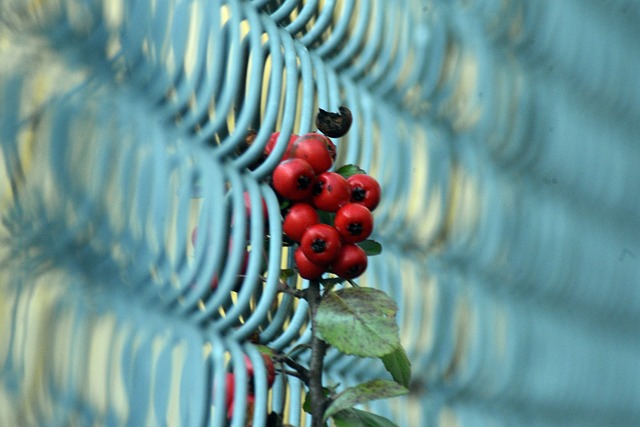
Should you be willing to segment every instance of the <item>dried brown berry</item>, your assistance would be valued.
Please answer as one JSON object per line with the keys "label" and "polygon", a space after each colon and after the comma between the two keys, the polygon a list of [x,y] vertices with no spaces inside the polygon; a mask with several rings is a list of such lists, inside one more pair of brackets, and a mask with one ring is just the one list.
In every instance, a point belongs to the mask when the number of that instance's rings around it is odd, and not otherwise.
{"label": "dried brown berry", "polygon": [[352,123],[352,115],[350,110],[346,107],[340,105],[339,109],[339,113],[328,112],[320,108],[316,118],[316,125],[319,131],[329,137],[335,138],[339,138],[345,135],[348,131]]}

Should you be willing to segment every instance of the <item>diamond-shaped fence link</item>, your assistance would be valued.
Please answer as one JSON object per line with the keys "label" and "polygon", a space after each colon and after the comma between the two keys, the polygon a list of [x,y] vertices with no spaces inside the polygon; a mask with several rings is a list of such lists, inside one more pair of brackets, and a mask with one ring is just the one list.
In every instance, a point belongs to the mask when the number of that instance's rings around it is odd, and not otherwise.
{"label": "diamond-shaped fence link", "polygon": [[[640,84],[640,48],[636,41],[640,9],[634,2],[378,0],[273,1],[207,0],[3,0],[0,4],[0,426],[174,425],[179,426],[267,426],[269,413],[281,414],[286,425],[308,426],[302,382],[281,373],[270,390],[257,343],[306,360],[310,336],[306,303],[278,291],[281,269],[292,267],[292,255],[282,244],[280,205],[267,180],[285,151],[290,134],[312,132],[317,108],[334,111],[343,104],[353,111],[352,129],[336,141],[339,163],[356,163],[380,181],[384,195],[376,214],[375,239],[384,244],[384,254],[373,258],[360,283],[386,291],[399,305],[398,324],[413,370],[410,396],[370,403],[367,408],[403,426],[454,425],[638,425],[640,421],[640,342],[634,321],[640,316]],[[387,375],[379,360],[347,357],[330,350],[325,381],[346,386]],[[264,146],[274,131],[281,134],[271,155],[263,157]],[[235,373],[233,397],[227,396],[226,372]],[[245,360],[248,356],[256,372],[249,383]],[[286,286],[302,288],[307,283],[292,276]]]}

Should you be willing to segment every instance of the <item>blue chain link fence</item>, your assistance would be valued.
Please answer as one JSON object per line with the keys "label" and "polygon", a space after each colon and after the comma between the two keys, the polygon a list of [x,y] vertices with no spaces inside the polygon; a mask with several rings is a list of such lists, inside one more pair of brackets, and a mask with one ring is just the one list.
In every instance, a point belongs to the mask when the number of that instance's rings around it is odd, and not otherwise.
{"label": "blue chain link fence", "polygon": [[[268,413],[282,414],[285,425],[309,425],[302,407],[304,387],[296,377],[279,375],[270,391],[257,343],[306,361],[309,333],[306,303],[278,292],[280,269],[291,266],[292,254],[281,246],[280,204],[266,180],[284,152],[290,134],[312,132],[317,108],[335,111],[342,104],[350,108],[355,119],[348,135],[337,140],[339,163],[357,163],[380,181],[385,194],[376,214],[375,238],[384,244],[384,255],[373,258],[360,283],[384,290],[398,302],[402,341],[414,366],[410,396],[371,403],[369,409],[405,426],[558,425],[640,425],[640,344],[636,324],[640,311],[640,89],[640,45],[636,44],[640,7],[629,1],[422,0],[229,1],[203,0],[2,0],[0,11],[0,426],[170,425],[175,426],[226,425],[225,374],[232,369],[236,378],[231,426],[266,426]],[[328,353],[326,382],[349,385],[386,375],[380,361]],[[282,132],[273,154],[263,159],[262,150],[273,131]],[[254,362],[254,381],[249,383],[244,357]],[[244,141],[250,129],[258,132],[250,147]],[[307,284],[289,277],[287,286],[302,288]]]}

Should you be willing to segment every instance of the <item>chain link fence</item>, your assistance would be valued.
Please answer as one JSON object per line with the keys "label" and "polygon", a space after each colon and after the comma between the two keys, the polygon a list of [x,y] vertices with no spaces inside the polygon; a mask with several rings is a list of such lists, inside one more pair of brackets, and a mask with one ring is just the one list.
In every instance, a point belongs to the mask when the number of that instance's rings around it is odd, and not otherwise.
{"label": "chain link fence", "polygon": [[[398,302],[401,337],[414,368],[410,396],[369,404],[369,409],[403,426],[559,425],[640,425],[640,372],[636,366],[640,345],[635,322],[640,313],[640,147],[640,84],[640,47],[636,42],[640,8],[630,1],[416,0],[255,0],[2,0],[0,14],[0,426],[224,426],[272,426],[274,412],[288,425],[308,426],[302,382],[281,373],[269,390],[258,343],[307,361],[309,336],[307,304],[277,291],[283,279],[290,288],[307,286],[302,279],[280,277],[281,269],[292,266],[292,253],[282,246],[280,206],[268,180],[291,135],[313,131],[317,108],[335,111],[343,104],[353,112],[350,134],[336,141],[339,163],[357,163],[380,181],[384,194],[377,212],[374,238],[384,244],[383,256],[373,258],[360,283],[386,292]],[[328,353],[326,382],[347,385],[387,375],[380,361]],[[227,414],[225,373],[235,372],[234,412]],[[263,147],[274,131],[282,133],[273,154],[264,158]],[[244,361],[247,356],[256,368],[251,383]]]}

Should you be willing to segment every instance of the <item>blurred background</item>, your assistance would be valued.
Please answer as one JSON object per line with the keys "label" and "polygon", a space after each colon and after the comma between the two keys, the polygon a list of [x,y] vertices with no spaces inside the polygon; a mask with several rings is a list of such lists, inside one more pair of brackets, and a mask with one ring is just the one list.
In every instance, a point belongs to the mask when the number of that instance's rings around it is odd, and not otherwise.
{"label": "blurred background", "polygon": [[[270,390],[261,368],[248,386],[244,357],[259,361],[258,343],[307,361],[307,305],[277,291],[281,269],[292,267],[292,253],[282,246],[280,206],[267,181],[291,135],[314,131],[317,108],[334,111],[345,104],[355,118],[349,134],[336,140],[339,164],[356,163],[381,182],[383,193],[373,237],[385,246],[358,283],[386,291],[398,302],[401,338],[413,365],[410,396],[371,403],[366,408],[403,426],[640,426],[640,337],[637,326],[640,311],[640,54],[640,5],[634,1],[384,0],[3,0],[0,4],[0,426],[266,426],[269,413],[281,414],[286,425],[310,425],[302,407],[304,387],[296,378],[279,374]],[[326,382],[346,386],[387,375],[380,361],[328,354]],[[230,420],[224,409],[225,372],[236,373],[235,410]],[[263,148],[273,132],[281,132],[279,148],[265,158]],[[307,282],[291,277],[286,285],[303,289]],[[245,137],[257,131],[250,146]],[[229,245],[244,238],[248,245]]]}

